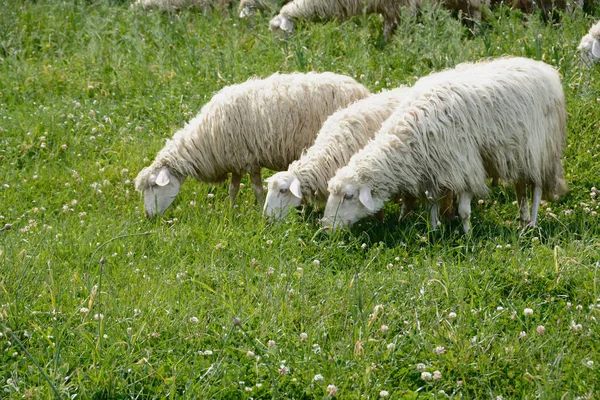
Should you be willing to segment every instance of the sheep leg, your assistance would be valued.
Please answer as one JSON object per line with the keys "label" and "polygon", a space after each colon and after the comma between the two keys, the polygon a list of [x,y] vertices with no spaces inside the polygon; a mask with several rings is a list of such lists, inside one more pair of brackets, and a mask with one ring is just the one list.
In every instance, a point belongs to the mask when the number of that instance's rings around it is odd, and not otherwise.
{"label": "sheep leg", "polygon": [[532,194],[532,208],[531,217],[532,215],[531,222],[527,225],[535,228],[536,224],[539,207],[541,201],[542,195],[542,190],[541,186],[533,185]]}
{"label": "sheep leg", "polygon": [[241,179],[242,178],[241,174],[233,173],[232,174],[231,179],[229,187],[229,193],[231,205],[233,206],[235,202],[235,200],[239,191]]}
{"label": "sheep leg", "polygon": [[431,206],[430,211],[430,220],[431,230],[437,230],[438,226],[439,208],[438,202],[434,202]]}
{"label": "sheep leg", "polygon": [[459,195],[459,199],[458,212],[460,217],[462,221],[463,227],[465,234],[468,234],[470,229],[470,224],[469,220],[471,212],[471,201],[472,195],[469,193],[462,193]]}
{"label": "sheep leg", "polygon": [[524,226],[528,224],[530,220],[530,216],[529,211],[527,194],[525,181],[521,180],[515,183],[515,191],[519,208],[520,214],[520,218],[521,226]]}
{"label": "sheep leg", "polygon": [[394,17],[393,19],[387,19],[384,23],[384,32],[383,30],[384,37],[384,41],[388,41],[388,40],[391,34],[392,35],[395,30],[397,26],[397,21]]}
{"label": "sheep leg", "polygon": [[417,199],[416,197],[406,195],[408,196],[402,196],[402,200],[401,213],[399,219],[399,220],[403,220],[408,214],[412,212],[413,207]]}
{"label": "sheep leg", "polygon": [[263,189],[262,182],[261,171],[260,167],[253,167],[250,176],[251,180],[252,188],[256,197],[258,204],[261,205],[264,203]]}

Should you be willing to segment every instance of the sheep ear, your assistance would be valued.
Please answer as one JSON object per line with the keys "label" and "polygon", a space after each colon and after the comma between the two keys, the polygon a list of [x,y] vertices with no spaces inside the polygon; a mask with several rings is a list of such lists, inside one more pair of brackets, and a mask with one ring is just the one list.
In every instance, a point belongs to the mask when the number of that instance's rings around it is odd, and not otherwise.
{"label": "sheep ear", "polygon": [[302,195],[300,183],[298,179],[296,178],[294,178],[289,188],[292,194],[296,197],[300,199],[302,199],[303,196]]}
{"label": "sheep ear", "polygon": [[598,40],[594,40],[592,47],[592,52],[593,56],[599,59],[600,59],[600,41]]}
{"label": "sheep ear", "polygon": [[159,173],[156,179],[156,184],[159,186],[163,187],[167,185],[170,181],[169,175],[167,171],[168,170],[162,169]]}
{"label": "sheep ear", "polygon": [[374,211],[375,208],[374,201],[371,194],[371,189],[367,186],[362,186],[359,192],[359,199],[362,204],[370,211]]}

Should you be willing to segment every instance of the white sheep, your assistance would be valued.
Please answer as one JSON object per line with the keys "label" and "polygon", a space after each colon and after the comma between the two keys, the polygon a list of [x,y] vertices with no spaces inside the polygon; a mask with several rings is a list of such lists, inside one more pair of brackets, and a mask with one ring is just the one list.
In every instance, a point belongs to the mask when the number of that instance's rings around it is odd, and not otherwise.
{"label": "white sheep", "polygon": [[188,8],[196,8],[204,10],[216,7],[224,9],[230,7],[234,0],[136,0],[130,7],[136,7],[140,6],[143,8],[156,8],[168,10],[176,10]]}
{"label": "white sheep", "polygon": [[600,21],[591,27],[588,33],[582,38],[580,43],[578,49],[581,53],[583,61],[590,66],[596,63],[600,62]]}
{"label": "white sheep", "polygon": [[430,1],[442,3],[445,7],[451,10],[464,12],[476,19],[480,19],[482,6],[488,5],[490,0],[448,0],[444,1],[434,0],[315,0],[294,0],[282,8],[277,16],[270,21],[270,30],[275,31],[291,32],[294,28],[295,21],[302,19],[310,20],[315,19],[347,19],[351,17],[374,13],[382,14],[384,22],[384,37],[387,38],[395,28],[402,8],[407,8],[414,14],[422,4]]}
{"label": "white sheep", "polygon": [[374,135],[400,102],[408,88],[399,88],[369,96],[350,105],[346,108],[340,110],[330,116],[323,125],[313,145],[297,160],[291,163],[287,171],[279,172],[267,179],[268,190],[264,207],[264,214],[270,218],[278,220],[287,216],[292,208],[300,206],[302,202],[323,203],[328,199],[327,182],[339,168],[347,164],[351,156],[363,147]]}
{"label": "white sheep", "polygon": [[261,176],[261,166],[278,171],[283,170],[301,155],[302,151],[313,143],[320,128],[328,116],[340,108],[371,94],[368,89],[347,76],[327,72],[323,73],[303,73],[282,74],[276,73],[265,79],[251,79],[244,83],[225,87],[203,106],[199,114],[168,140],[151,165],[141,170],[135,181],[135,188],[144,194],[145,211],[150,216],[163,213],[178,193],[181,185],[187,176],[206,182],[222,182],[231,173],[229,192],[232,203],[236,197],[242,176],[249,171],[253,189],[258,201],[262,203],[263,190]]}
{"label": "white sheep", "polygon": [[[414,98],[399,107],[385,123],[372,141],[350,159],[348,165],[339,170],[328,184],[329,195],[322,224],[333,227],[350,225],[380,209],[393,194],[400,193],[415,197],[424,196],[433,201],[448,191],[458,194],[459,201],[458,209],[465,233],[469,231],[470,203],[472,196],[485,196],[488,191],[486,177],[496,177],[515,184],[522,224],[535,225],[542,192],[547,199],[554,201],[567,191],[561,163],[561,154],[565,143],[566,115],[564,95],[558,71],[545,63],[524,58],[515,57],[462,65],[456,68],[421,79],[414,86]],[[526,191],[526,184],[532,185],[533,200],[531,217],[529,213]],[[435,216],[435,204],[432,208],[432,220]]]}
{"label": "white sheep", "polygon": [[260,10],[267,11],[271,12],[274,11],[282,5],[290,2],[292,0],[241,0],[238,7],[239,18],[245,18],[250,17],[254,15]]}

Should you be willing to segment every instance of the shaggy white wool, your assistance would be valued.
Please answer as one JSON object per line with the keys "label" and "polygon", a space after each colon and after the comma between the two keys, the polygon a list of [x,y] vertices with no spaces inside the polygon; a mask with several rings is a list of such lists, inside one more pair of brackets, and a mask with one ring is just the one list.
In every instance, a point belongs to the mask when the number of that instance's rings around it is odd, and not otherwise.
{"label": "shaggy white wool", "polygon": [[268,191],[263,212],[268,216],[277,219],[284,218],[289,212],[290,208],[299,206],[301,201],[310,202],[325,202],[327,198],[327,182],[339,168],[347,164],[351,156],[365,145],[371,139],[402,100],[409,88],[397,88],[397,89],[372,95],[332,114],[323,125],[313,145],[297,160],[290,165],[287,171],[279,172],[268,179]]}
{"label": "shaggy white wool", "polygon": [[[566,115],[564,96],[559,75],[555,69],[545,63],[524,58],[513,57],[471,64],[461,64],[455,69],[425,77],[414,84],[412,98],[398,108],[384,124],[373,140],[351,158],[347,166],[341,168],[329,182],[330,195],[326,207],[324,223],[334,226],[349,225],[361,218],[375,212],[395,193],[438,199],[447,191],[459,194],[459,212],[469,205],[471,196],[483,196],[487,194],[486,177],[497,177],[519,185],[530,184],[550,200],[557,200],[567,189],[563,176],[561,156],[565,143]],[[522,219],[528,219],[528,212],[521,210]]]}
{"label": "shaggy white wool", "polygon": [[[324,73],[311,73],[275,74],[265,79],[251,79],[244,83],[225,87],[203,106],[199,114],[174,135],[159,152],[153,163],[138,174],[135,184],[138,191],[144,192],[151,188],[158,192],[163,185],[154,185],[151,176],[159,176],[160,169],[165,168],[170,172],[167,178],[173,177],[181,183],[188,176],[204,182],[224,181],[231,172],[230,198],[235,199],[241,178],[247,171],[251,173],[252,185],[258,200],[262,201],[262,185],[259,168],[264,167],[278,171],[284,170],[301,155],[302,151],[313,143],[319,130],[327,117],[340,108],[370,95],[369,90],[349,77],[328,72]],[[146,210],[151,216],[156,211],[154,207]],[[165,186],[170,180],[165,179]]]}

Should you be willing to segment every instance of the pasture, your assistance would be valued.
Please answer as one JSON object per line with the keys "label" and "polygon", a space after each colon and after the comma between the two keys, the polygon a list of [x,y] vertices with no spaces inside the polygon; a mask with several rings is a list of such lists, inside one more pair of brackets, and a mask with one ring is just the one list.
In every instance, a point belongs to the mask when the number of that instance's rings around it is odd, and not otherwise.
{"label": "pasture", "polygon": [[[583,68],[576,47],[593,22],[600,18],[600,10],[561,14],[554,24],[504,8],[497,9],[473,32],[440,7],[427,7],[418,18],[406,14],[388,44],[382,41],[382,19],[366,15],[343,22],[299,23],[296,32],[287,38],[274,37],[268,29],[269,14],[241,21],[235,12],[144,12],[119,1],[2,0],[0,18],[0,398],[159,399],[381,398],[550,399],[598,398],[600,394],[600,220],[598,205],[600,191],[600,69]],[[473,200],[472,231],[465,237],[460,221],[445,221],[439,231],[429,231],[426,208],[420,206],[405,220],[398,223],[399,205],[386,204],[384,220],[366,219],[350,230],[326,235],[317,223],[323,212],[309,207],[278,224],[268,224],[262,217],[246,176],[237,205],[230,208],[226,183],[211,185],[188,180],[164,217],[147,220],[132,180],[172,135],[222,87],[279,71],[330,71],[350,75],[374,91],[415,82],[420,76],[467,61],[504,54],[540,59],[558,68],[562,76],[569,116],[563,164],[570,192],[557,203],[542,204],[538,227],[520,234],[514,190],[509,186],[494,187],[489,197]]]}

